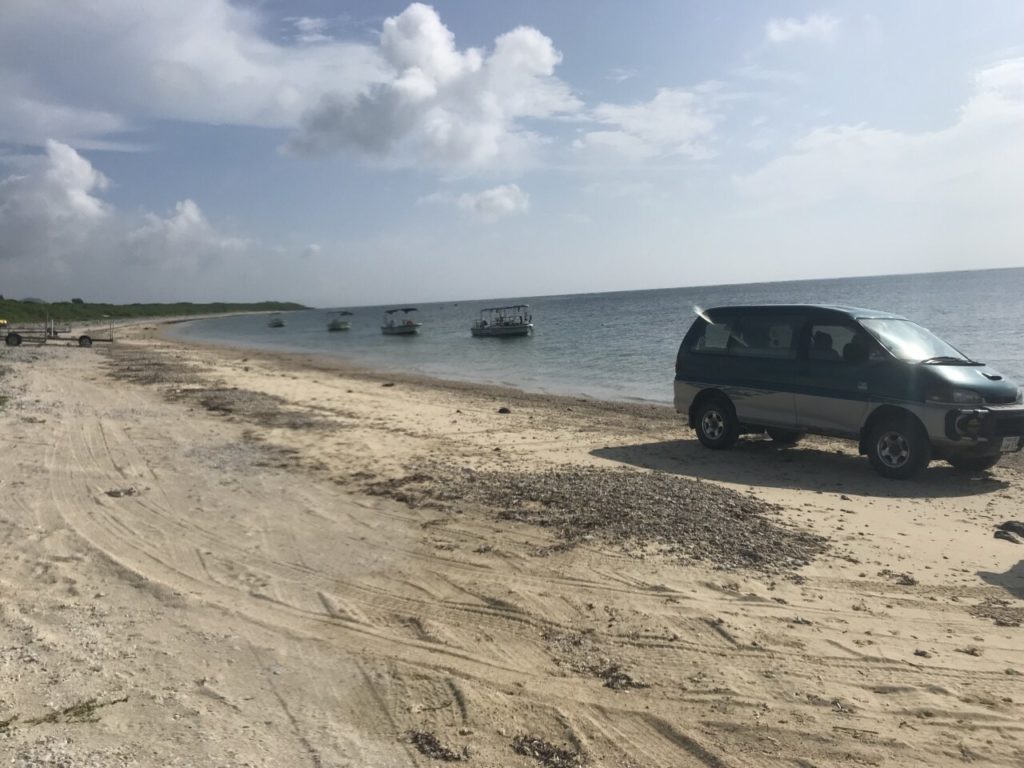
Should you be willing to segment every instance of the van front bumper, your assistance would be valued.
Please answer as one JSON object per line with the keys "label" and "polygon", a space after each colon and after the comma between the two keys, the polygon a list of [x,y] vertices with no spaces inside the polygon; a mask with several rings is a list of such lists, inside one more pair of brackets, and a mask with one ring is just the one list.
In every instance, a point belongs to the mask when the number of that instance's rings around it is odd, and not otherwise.
{"label": "van front bumper", "polygon": [[[1005,437],[1024,437],[1024,408],[1019,407],[1005,408],[978,407],[974,408],[959,408],[948,411],[945,418],[945,435],[950,441],[957,442],[961,441],[999,443]],[[1019,442],[1024,446],[1024,439]]]}

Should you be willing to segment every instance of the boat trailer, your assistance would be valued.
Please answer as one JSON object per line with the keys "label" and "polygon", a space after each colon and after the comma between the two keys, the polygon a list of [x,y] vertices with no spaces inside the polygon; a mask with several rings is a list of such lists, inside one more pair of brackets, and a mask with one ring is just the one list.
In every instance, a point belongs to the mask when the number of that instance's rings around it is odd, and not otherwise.
{"label": "boat trailer", "polygon": [[11,325],[4,321],[0,321],[0,337],[8,347],[16,347],[24,343],[31,343],[41,345],[48,342],[61,341],[71,344],[76,344],[80,347],[91,347],[95,342],[113,343],[113,324],[109,324],[105,335],[96,335],[92,333],[83,333],[75,336],[70,325],[58,326],[54,320],[48,319],[43,323],[15,325]]}

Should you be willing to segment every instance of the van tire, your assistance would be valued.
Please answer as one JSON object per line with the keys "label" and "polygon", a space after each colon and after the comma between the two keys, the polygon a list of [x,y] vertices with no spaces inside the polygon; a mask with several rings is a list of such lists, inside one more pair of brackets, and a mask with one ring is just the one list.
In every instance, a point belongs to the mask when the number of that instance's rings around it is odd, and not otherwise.
{"label": "van tire", "polygon": [[804,437],[804,433],[794,430],[768,427],[765,431],[774,442],[783,445],[791,445],[795,444]]}
{"label": "van tire", "polygon": [[705,447],[717,450],[731,448],[739,437],[739,424],[732,403],[725,397],[721,395],[713,395],[702,399],[694,410],[694,426],[699,440]]}
{"label": "van tire", "polygon": [[992,468],[998,463],[1001,458],[1001,454],[993,455],[965,455],[954,457],[947,457],[947,461],[957,470],[965,472],[979,472]]}
{"label": "van tire", "polygon": [[931,446],[926,432],[918,420],[909,414],[893,414],[879,419],[873,424],[869,432],[866,446],[869,459],[875,470],[883,476],[892,479],[910,479],[920,473],[931,461]]}
{"label": "van tire", "polygon": [[7,334],[5,340],[6,346],[13,347],[19,346],[22,342],[22,338],[17,332],[11,332]]}

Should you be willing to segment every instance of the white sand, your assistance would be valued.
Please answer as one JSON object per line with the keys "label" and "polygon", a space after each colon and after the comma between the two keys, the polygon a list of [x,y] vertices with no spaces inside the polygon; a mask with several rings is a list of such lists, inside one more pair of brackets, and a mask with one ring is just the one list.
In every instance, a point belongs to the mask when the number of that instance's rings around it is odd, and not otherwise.
{"label": "white sand", "polygon": [[[422,766],[434,764],[404,739],[409,730],[431,731],[478,766],[537,766],[510,748],[514,736],[527,733],[582,752],[592,766],[1023,765],[1024,742],[1024,630],[972,615],[967,609],[994,598],[1019,615],[1024,606],[1024,546],[991,538],[995,521],[1024,518],[1018,464],[969,479],[938,463],[917,483],[878,479],[850,444],[814,440],[788,451],[754,440],[723,454],[701,449],[683,423],[655,409],[620,408],[471,387],[359,375],[330,363],[172,345],[143,329],[117,346],[156,350],[175,361],[202,364],[202,381],[180,386],[228,386],[282,397],[303,428],[276,426],[164,399],[163,388],[113,380],[101,349],[53,348],[2,350],[0,391],[13,396],[0,415],[5,448],[0,493],[0,765],[195,766]],[[440,511],[364,494],[366,481],[402,476],[436,459],[474,468],[542,468],[561,463],[644,466],[714,481],[783,505],[784,519],[832,537],[832,550],[791,580],[682,564],[658,555],[639,560],[597,543],[539,558],[536,551],[555,542],[548,530],[498,520],[487,510]],[[575,662],[617,663],[648,689],[613,691]],[[93,698],[102,706],[90,712],[59,712]],[[897,584],[904,572],[919,584]]]}

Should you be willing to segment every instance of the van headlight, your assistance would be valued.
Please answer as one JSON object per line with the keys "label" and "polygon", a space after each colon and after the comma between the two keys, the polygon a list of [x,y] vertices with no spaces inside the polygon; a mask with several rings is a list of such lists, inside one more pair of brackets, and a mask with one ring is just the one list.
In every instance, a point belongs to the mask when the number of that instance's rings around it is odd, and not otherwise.
{"label": "van headlight", "polygon": [[929,402],[942,403],[965,404],[978,404],[983,403],[983,399],[980,394],[972,390],[955,388],[950,390],[938,391],[929,393],[926,398]]}

